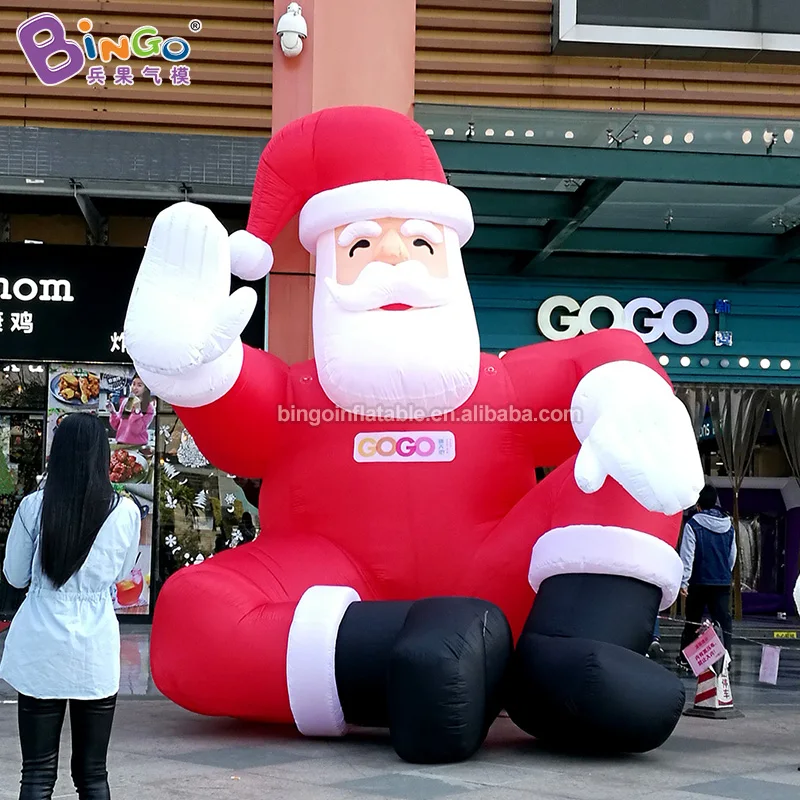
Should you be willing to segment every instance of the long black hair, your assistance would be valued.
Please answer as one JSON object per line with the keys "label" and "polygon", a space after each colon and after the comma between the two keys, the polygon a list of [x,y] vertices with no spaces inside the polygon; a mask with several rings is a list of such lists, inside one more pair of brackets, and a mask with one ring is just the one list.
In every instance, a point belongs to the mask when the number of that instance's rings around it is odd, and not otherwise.
{"label": "long black hair", "polygon": [[58,589],[63,586],[84,564],[104,522],[119,502],[119,498],[110,481],[110,449],[105,427],[95,415],[75,413],[66,417],[55,431],[44,484],[41,514],[41,537],[40,550],[42,571]]}

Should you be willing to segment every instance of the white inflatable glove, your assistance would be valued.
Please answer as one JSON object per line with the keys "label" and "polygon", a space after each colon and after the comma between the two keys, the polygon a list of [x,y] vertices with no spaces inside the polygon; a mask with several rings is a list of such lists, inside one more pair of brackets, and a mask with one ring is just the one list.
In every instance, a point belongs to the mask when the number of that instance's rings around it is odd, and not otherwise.
{"label": "white inflatable glove", "polygon": [[240,336],[253,313],[257,299],[256,292],[247,286],[230,295],[231,275],[228,233],[208,208],[183,201],[162,211],[155,219],[133,290],[125,322],[125,345],[142,379],[154,395],[176,405],[195,407],[207,404],[223,396],[234,384],[241,370],[243,349]]}
{"label": "white inflatable glove", "polygon": [[668,515],[675,514],[695,504],[705,480],[694,431],[688,411],[661,376],[653,370],[637,362],[619,361],[603,365],[591,371],[581,380],[573,397],[573,427],[581,445],[574,469],[577,484],[586,494],[598,491],[609,476],[617,482],[646,509]]}

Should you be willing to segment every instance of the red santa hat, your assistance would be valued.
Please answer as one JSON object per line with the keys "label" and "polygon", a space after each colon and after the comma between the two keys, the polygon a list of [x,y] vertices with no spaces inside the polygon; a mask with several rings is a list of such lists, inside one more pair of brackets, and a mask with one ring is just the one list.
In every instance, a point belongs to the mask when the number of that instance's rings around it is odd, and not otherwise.
{"label": "red santa hat", "polygon": [[389,217],[422,219],[454,228],[462,247],[475,230],[471,206],[465,194],[448,184],[440,160],[428,136],[418,124],[400,113],[377,107],[358,106],[325,109],[292,122],[273,136],[260,157],[247,227],[231,235],[231,270],[240,277],[251,280],[265,276],[272,265],[271,243],[288,222],[299,212],[299,236],[305,249],[313,253],[319,234],[356,221]]}

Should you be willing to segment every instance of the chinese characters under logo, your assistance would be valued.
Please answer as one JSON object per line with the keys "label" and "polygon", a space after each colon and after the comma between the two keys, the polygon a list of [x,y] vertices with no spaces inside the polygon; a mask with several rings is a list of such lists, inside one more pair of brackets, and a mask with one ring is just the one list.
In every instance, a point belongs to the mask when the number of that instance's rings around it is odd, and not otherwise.
{"label": "chinese characters under logo", "polygon": [[[173,86],[187,86],[191,85],[189,65],[173,65],[170,70],[170,81]],[[133,69],[125,64],[116,67],[113,76],[113,85],[130,86],[134,85],[135,79]],[[104,67],[100,66],[91,66],[86,75],[87,85],[105,86],[107,77]],[[161,72],[162,68],[150,65],[140,69],[140,77],[153,80],[154,85],[158,86],[162,84]]]}
{"label": "chinese characters under logo", "polygon": [[[155,26],[145,25],[137,28],[128,36],[95,38],[92,34],[93,21],[85,17],[78,20],[77,27],[82,36],[81,43],[68,37],[64,23],[53,13],[43,12],[23,21],[16,29],[17,41],[31,68],[41,83],[48,86],[56,86],[82,73],[87,61],[99,61],[106,65],[114,58],[120,61],[128,61],[132,57],[143,59],[160,57],[169,62],[184,62],[192,50],[187,40],[176,36],[164,38]],[[129,66],[126,71],[115,73],[114,85],[132,85],[134,72]],[[186,71],[177,73],[172,85],[189,85],[187,66]],[[195,33],[203,28],[199,20],[191,20],[188,28]],[[90,85],[105,85],[105,72],[102,81],[95,70],[93,82],[87,81]],[[161,84],[151,75],[143,76],[154,80],[155,85]]]}

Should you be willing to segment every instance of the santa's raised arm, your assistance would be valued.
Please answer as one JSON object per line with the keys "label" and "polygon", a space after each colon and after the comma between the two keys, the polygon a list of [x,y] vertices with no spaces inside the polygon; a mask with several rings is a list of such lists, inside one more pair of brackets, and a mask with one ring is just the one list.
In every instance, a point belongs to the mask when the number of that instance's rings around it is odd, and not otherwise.
{"label": "santa's raised arm", "polygon": [[[161,212],[154,222],[130,300],[125,325],[125,345],[150,392],[173,405],[195,437],[202,452],[220,468],[243,477],[261,477],[270,451],[269,444],[278,423],[278,405],[285,400],[287,365],[272,355],[243,345],[241,335],[255,308],[257,296],[252,288],[244,287],[231,294],[231,259],[228,233],[209,209],[188,202],[176,204]],[[229,422],[224,426],[203,422],[221,413]],[[262,447],[241,447],[243,437]]]}

